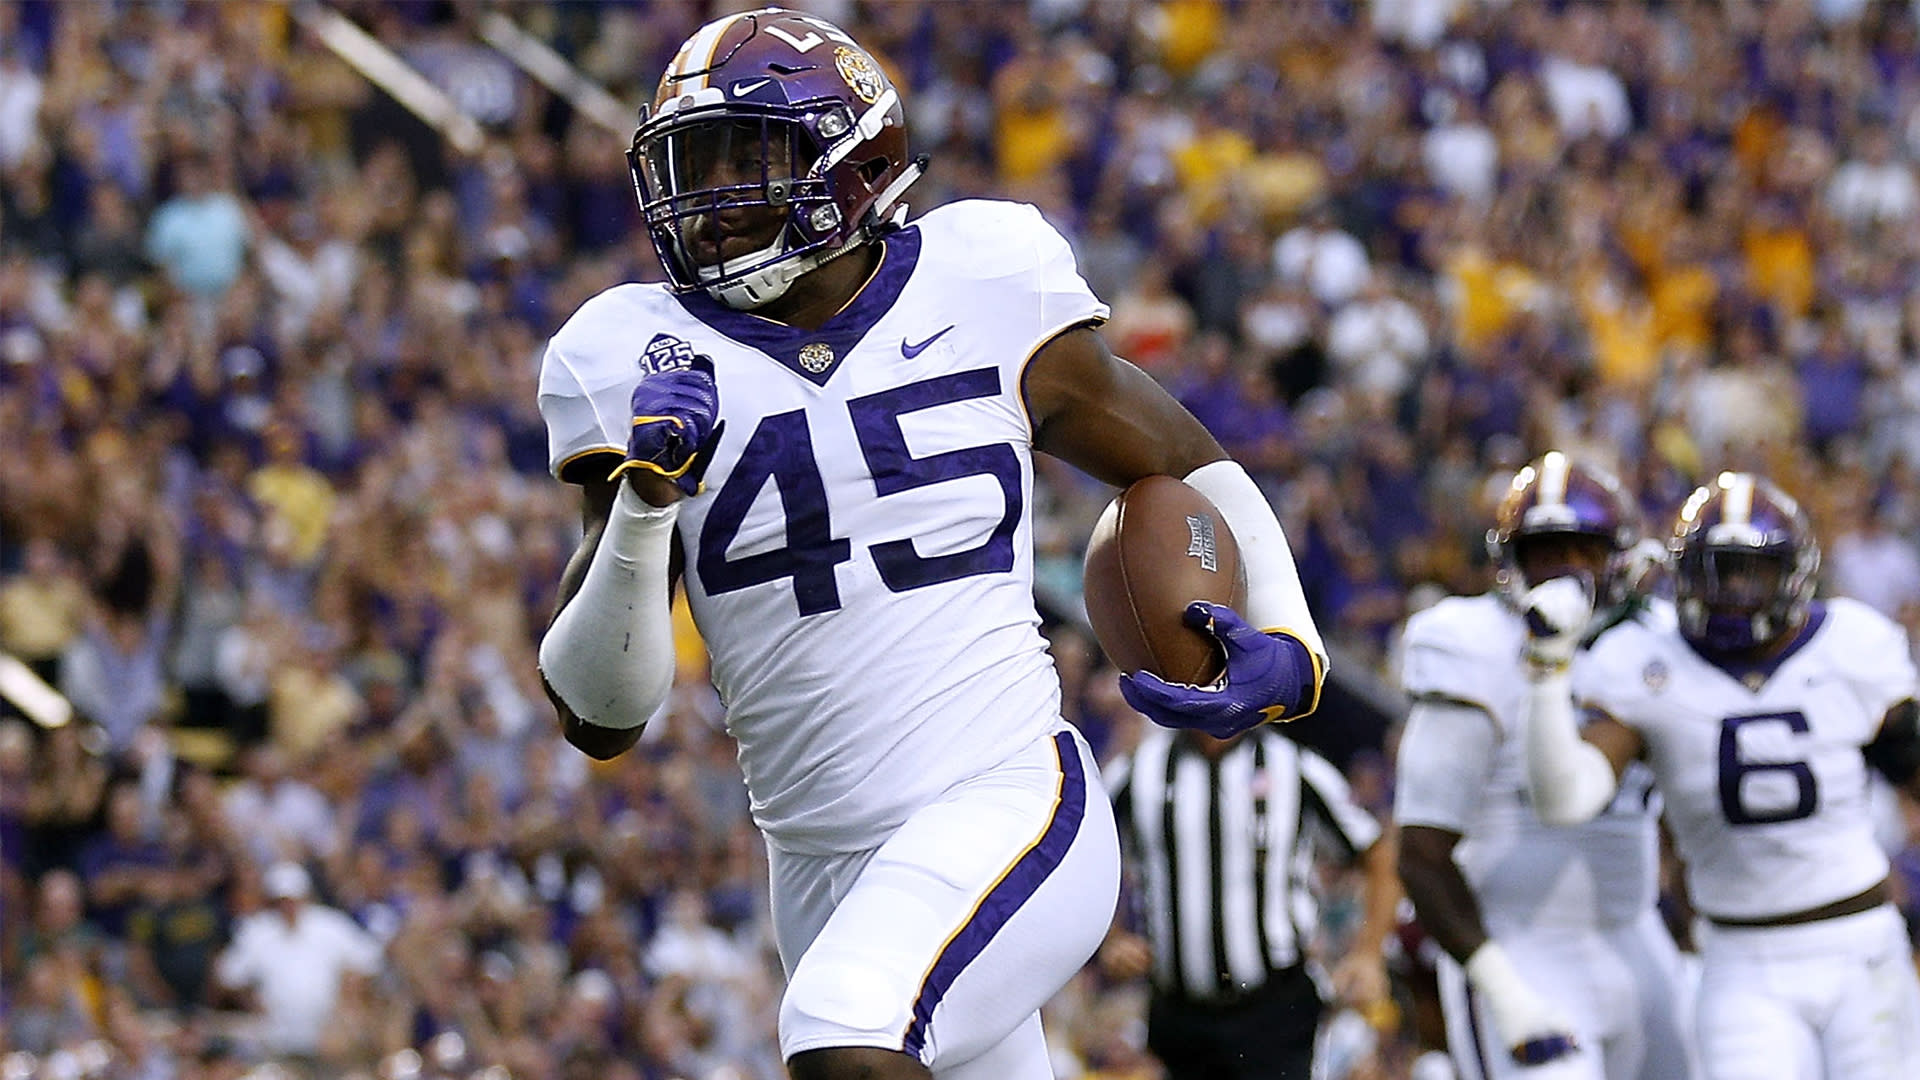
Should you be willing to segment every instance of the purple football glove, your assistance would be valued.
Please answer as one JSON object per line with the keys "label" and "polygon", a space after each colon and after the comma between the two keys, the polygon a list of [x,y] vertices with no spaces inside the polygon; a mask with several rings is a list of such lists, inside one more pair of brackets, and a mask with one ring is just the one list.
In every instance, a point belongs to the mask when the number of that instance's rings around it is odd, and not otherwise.
{"label": "purple football glove", "polygon": [[1217,685],[1203,687],[1166,681],[1144,670],[1120,675],[1121,693],[1131,707],[1164,727],[1194,729],[1218,738],[1229,738],[1260,724],[1293,714],[1316,694],[1315,661],[1301,642],[1289,635],[1265,633],[1252,627],[1230,608],[1198,600],[1186,608],[1183,622],[1216,638],[1226,654],[1226,673]]}
{"label": "purple football glove", "polygon": [[616,479],[632,469],[645,469],[673,481],[686,495],[697,495],[703,476],[726,424],[717,418],[717,391],[711,358],[695,354],[688,366],[644,375],[631,396],[632,421],[626,458],[610,477]]}

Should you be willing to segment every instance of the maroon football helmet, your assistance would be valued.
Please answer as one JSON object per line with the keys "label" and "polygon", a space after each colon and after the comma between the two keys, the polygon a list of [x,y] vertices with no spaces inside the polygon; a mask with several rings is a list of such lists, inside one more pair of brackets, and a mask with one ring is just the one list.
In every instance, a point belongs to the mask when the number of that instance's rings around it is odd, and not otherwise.
{"label": "maroon football helmet", "polygon": [[806,13],[769,8],[722,17],[704,26],[683,44],[662,77],[652,106],[644,109],[628,157],[645,222],[675,292],[703,290],[734,309],[756,308],[779,297],[798,276],[872,238],[905,216],[899,197],[923,172],[926,158],[909,158],[903,103],[890,80],[871,55],[834,24]]}

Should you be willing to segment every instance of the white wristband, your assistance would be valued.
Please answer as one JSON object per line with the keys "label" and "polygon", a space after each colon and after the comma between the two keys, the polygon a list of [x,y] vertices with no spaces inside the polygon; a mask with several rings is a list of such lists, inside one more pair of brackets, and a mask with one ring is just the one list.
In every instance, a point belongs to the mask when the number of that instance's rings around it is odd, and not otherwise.
{"label": "white wristband", "polygon": [[1498,942],[1487,940],[1477,949],[1464,965],[1467,978],[1492,1015],[1494,1028],[1510,1050],[1532,1042],[1556,1036],[1572,1037],[1571,1026],[1552,1003],[1538,995],[1514,966]]}
{"label": "white wristband", "polygon": [[603,728],[630,729],[645,725],[669,695],[675,671],[668,573],[678,502],[660,509],[644,502],[627,482],[621,482],[606,526],[577,594],[565,605],[542,640],[538,657],[543,675],[560,699],[583,721]]}
{"label": "white wristband", "polygon": [[1262,491],[1240,464],[1229,459],[1208,463],[1185,476],[1185,482],[1208,497],[1220,511],[1239,548],[1247,573],[1248,597],[1243,617],[1262,630],[1284,630],[1299,639],[1316,658],[1323,677],[1327,668],[1327,651],[1304,596],[1295,561],[1284,530]]}
{"label": "white wristband", "polygon": [[1466,975],[1476,989],[1489,998],[1504,999],[1530,995],[1531,991],[1512,964],[1501,946],[1494,940],[1488,939],[1479,946],[1463,965]]}

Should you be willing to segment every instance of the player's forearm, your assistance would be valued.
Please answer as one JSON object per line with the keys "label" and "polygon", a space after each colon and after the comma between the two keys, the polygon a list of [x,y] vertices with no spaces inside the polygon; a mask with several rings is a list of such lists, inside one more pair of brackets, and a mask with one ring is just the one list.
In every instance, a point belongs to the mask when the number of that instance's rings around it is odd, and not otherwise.
{"label": "player's forearm", "polygon": [[[541,672],[558,703],[566,707],[569,740],[588,753],[623,750],[665,700],[674,675],[669,588],[669,565],[677,505],[662,508],[649,505],[628,486],[622,485],[575,594],[567,600],[540,644]],[[609,729],[604,737],[590,730]]]}
{"label": "player's forearm", "polygon": [[1402,890],[1397,870],[1397,829],[1389,827],[1363,856],[1366,892],[1362,921],[1355,934],[1355,949],[1371,955],[1379,954],[1397,922],[1397,909]]}
{"label": "player's forearm", "polygon": [[1237,542],[1246,570],[1248,593],[1243,617],[1262,630],[1282,630],[1298,639],[1316,659],[1316,678],[1310,697],[1289,719],[1312,712],[1317,705],[1327,668],[1327,651],[1305,599],[1298,572],[1285,532],[1263,493],[1238,463],[1223,459],[1193,470],[1183,480],[1215,503]]}
{"label": "player's forearm", "polygon": [[1593,819],[1606,807],[1618,786],[1614,766],[1602,751],[1582,738],[1577,726],[1567,676],[1564,672],[1534,678],[1527,693],[1525,733],[1529,783],[1533,805],[1541,820],[1552,825],[1573,825]]}
{"label": "player's forearm", "polygon": [[1448,852],[1443,854],[1427,851],[1417,838],[1416,830],[1409,828],[1405,832],[1398,860],[1399,877],[1407,895],[1413,903],[1421,928],[1455,960],[1463,963],[1488,940],[1477,899]]}

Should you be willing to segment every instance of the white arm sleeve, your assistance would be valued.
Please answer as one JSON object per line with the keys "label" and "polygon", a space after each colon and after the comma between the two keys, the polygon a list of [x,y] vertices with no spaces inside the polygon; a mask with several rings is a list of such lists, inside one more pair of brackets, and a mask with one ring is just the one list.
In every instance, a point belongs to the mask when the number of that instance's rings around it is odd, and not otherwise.
{"label": "white arm sleeve", "polygon": [[1264,494],[1237,461],[1221,460],[1198,468],[1184,478],[1185,482],[1208,497],[1218,508],[1238,545],[1248,578],[1247,610],[1241,613],[1250,623],[1265,630],[1286,632],[1301,641],[1315,658],[1316,668],[1315,705],[1328,665],[1326,648],[1308,608],[1288,540]]}
{"label": "white arm sleeve", "polygon": [[578,593],[566,604],[542,640],[539,653],[541,671],[557,695],[583,721],[603,728],[630,729],[644,725],[667,699],[675,673],[668,570],[678,503],[662,508],[651,507],[624,481]]}
{"label": "white arm sleeve", "polygon": [[1476,707],[1454,702],[1417,701],[1412,707],[1399,743],[1393,818],[1398,824],[1427,826],[1465,835],[1477,812],[1492,771],[1498,739],[1493,718]]}
{"label": "white arm sleeve", "polygon": [[1525,733],[1529,782],[1533,804],[1541,820],[1551,825],[1572,825],[1588,821],[1605,809],[1617,790],[1618,780],[1610,760],[1598,749],[1583,739],[1577,729],[1568,676],[1564,672],[1533,680],[1527,694]]}

